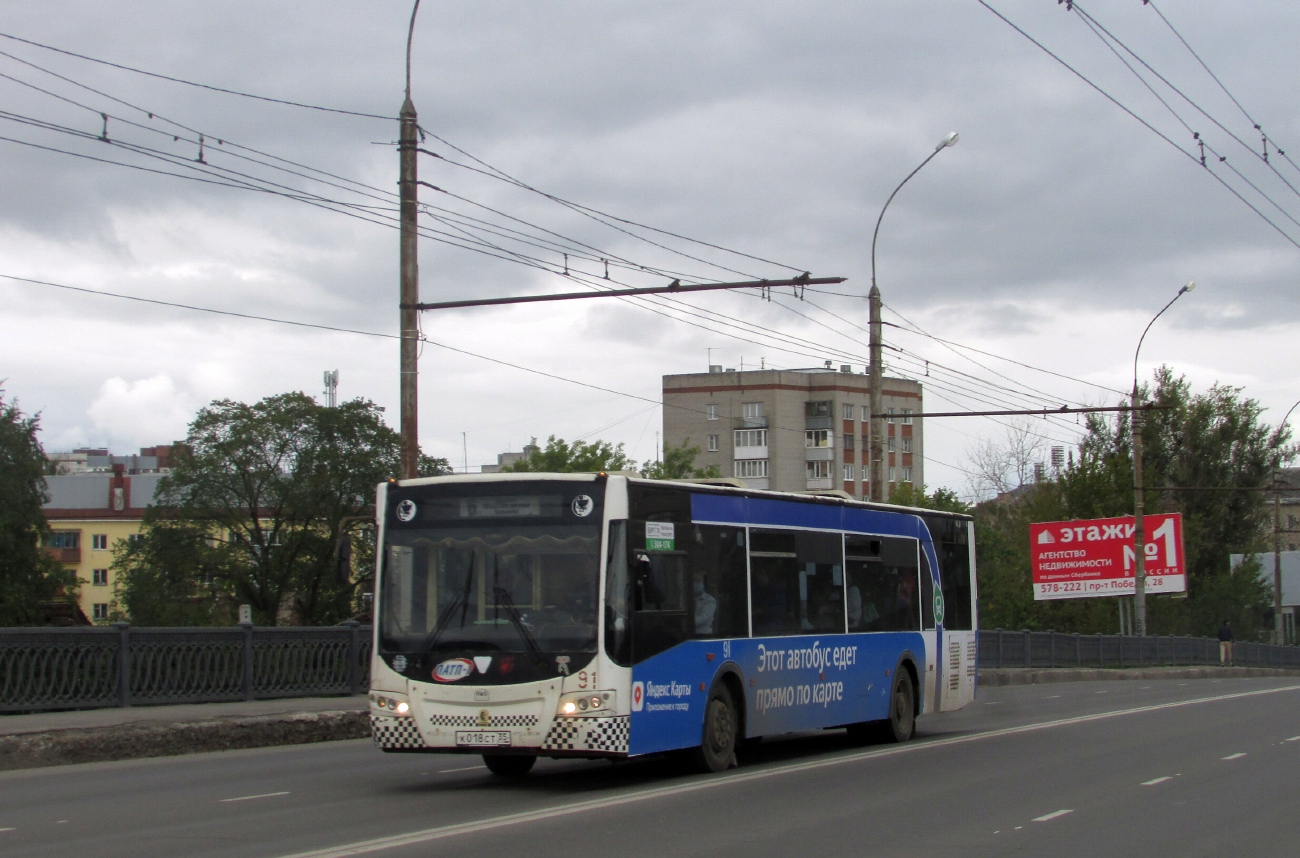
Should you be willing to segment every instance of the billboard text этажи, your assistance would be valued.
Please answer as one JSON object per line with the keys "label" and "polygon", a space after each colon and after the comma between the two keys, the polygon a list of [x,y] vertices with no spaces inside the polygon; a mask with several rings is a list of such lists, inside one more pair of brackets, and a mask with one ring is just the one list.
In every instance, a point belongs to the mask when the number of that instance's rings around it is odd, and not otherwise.
{"label": "billboard text \u044d\u0442\u0430\u0436\u0438", "polygon": [[[1035,600],[1133,595],[1135,587],[1134,517],[1128,516],[1095,520],[1035,523],[1030,525],[1032,575]],[[1146,592],[1154,594],[1186,592],[1186,573],[1181,514],[1171,513],[1144,515]]]}

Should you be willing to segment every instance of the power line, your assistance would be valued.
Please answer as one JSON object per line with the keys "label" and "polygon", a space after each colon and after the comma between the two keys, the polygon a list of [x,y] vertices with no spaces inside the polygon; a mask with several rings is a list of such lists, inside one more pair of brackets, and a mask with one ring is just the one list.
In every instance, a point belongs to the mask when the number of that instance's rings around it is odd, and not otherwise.
{"label": "power line", "polygon": [[322,106],[239,91],[179,78],[145,70],[85,55],[9,34],[0,32],[1,37],[49,51],[105,66],[153,78],[219,93],[271,103],[329,113],[389,121],[395,121],[396,117]]}
{"label": "power line", "polygon": [[985,8],[1125,113],[1186,157],[1199,164],[1230,193],[1245,205],[1295,247],[1300,248],[1300,242],[1291,236],[1229,184],[1223,177],[1216,173],[1206,164],[1201,162],[1198,156],[1184,149],[1101,87],[1053,52],[983,0],[976,0]]}

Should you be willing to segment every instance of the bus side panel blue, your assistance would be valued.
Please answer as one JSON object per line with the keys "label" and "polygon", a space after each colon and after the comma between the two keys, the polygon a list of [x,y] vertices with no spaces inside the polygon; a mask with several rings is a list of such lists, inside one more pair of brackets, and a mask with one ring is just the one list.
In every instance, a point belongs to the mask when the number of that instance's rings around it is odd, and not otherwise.
{"label": "bus side panel blue", "polygon": [[924,665],[924,640],[918,632],[897,632],[842,635],[744,639],[727,641],[688,641],[634,666],[630,753],[634,755],[698,746],[701,740],[706,696],[719,670],[730,662],[739,670],[745,698],[747,736],[804,731],[862,721],[883,719],[887,716],[892,673],[902,652],[909,651]]}

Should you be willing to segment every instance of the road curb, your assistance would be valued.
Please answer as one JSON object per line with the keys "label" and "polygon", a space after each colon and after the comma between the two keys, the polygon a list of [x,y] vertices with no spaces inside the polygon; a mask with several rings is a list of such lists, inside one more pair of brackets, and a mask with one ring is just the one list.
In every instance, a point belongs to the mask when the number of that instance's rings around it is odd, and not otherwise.
{"label": "road curb", "polygon": [[104,727],[59,730],[0,736],[0,771],[103,761],[166,756],[214,751],[312,743],[370,737],[369,717],[367,711],[321,711],[173,723],[152,722]]}
{"label": "road curb", "polygon": [[1201,666],[1197,667],[1136,668],[1059,668],[1053,669],[1007,668],[979,670],[978,682],[981,686],[992,687],[1089,681],[1187,679],[1300,676],[1300,670],[1277,668]]}

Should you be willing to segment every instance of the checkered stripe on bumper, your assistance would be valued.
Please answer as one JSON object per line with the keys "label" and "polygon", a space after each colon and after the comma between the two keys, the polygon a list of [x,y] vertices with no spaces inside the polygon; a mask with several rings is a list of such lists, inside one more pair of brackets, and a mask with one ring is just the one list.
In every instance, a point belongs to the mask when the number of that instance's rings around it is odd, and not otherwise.
{"label": "checkered stripe on bumper", "polygon": [[382,717],[370,715],[373,742],[380,747],[387,749],[417,749],[426,747],[413,718],[408,717],[398,718]]}
{"label": "checkered stripe on bumper", "polygon": [[542,745],[542,750],[590,751],[620,753],[626,753],[628,749],[630,729],[630,716],[558,719],[552,727]]}
{"label": "checkered stripe on bumper", "polygon": [[476,715],[454,715],[436,714],[431,716],[430,722],[433,727],[448,727],[475,728],[490,727],[494,728],[509,727],[534,727],[538,725],[539,719],[537,715],[510,715],[490,716],[487,724],[481,723]]}

